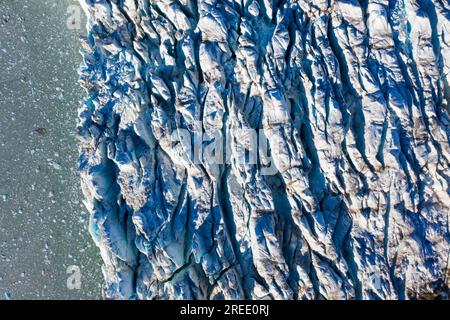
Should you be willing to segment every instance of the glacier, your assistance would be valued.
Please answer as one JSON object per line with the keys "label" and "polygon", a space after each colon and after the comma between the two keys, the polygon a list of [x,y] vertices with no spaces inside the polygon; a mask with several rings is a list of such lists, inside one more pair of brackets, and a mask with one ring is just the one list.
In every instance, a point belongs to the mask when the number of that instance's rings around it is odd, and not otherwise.
{"label": "glacier", "polygon": [[90,213],[89,229],[103,259],[103,296],[107,299],[449,299],[450,130],[450,2],[440,0],[78,0],[87,16],[87,34],[81,38],[80,84],[87,94],[79,109],[78,133],[80,141],[79,169],[86,206]]}

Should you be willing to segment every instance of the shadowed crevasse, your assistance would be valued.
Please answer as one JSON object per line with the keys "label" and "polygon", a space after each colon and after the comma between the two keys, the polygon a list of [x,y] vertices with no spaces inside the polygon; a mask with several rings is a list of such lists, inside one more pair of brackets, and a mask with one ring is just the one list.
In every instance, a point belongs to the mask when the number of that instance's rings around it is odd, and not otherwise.
{"label": "shadowed crevasse", "polygon": [[[105,299],[369,299],[448,298],[450,179],[449,120],[447,110],[450,57],[450,4],[437,0],[318,1],[144,0],[79,0],[88,18],[88,35],[82,39],[80,82],[88,94],[79,111],[80,169],[83,190],[91,217],[91,232],[104,260]],[[203,135],[198,162],[190,156],[193,141],[173,138],[186,133]],[[218,162],[206,152],[220,140],[227,150],[227,161]],[[270,152],[265,155],[258,147],[248,143],[248,131],[264,137]],[[257,147],[256,162],[241,160]],[[263,173],[270,164],[277,170],[274,174]]]}

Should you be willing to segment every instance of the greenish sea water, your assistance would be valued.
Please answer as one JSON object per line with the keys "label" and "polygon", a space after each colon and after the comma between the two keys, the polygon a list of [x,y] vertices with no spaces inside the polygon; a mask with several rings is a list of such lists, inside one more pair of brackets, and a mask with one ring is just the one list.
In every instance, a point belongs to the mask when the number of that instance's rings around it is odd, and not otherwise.
{"label": "greenish sea water", "polygon": [[[83,94],[77,83],[77,69],[81,60],[78,50],[78,36],[84,32],[84,21],[82,30],[68,23],[68,19],[73,19],[75,1],[63,0],[0,0],[0,299],[101,299],[100,288],[102,281],[100,256],[87,231],[88,215],[83,205],[78,175],[75,171],[78,152],[76,134],[77,109]],[[80,289],[67,286],[69,266],[79,267],[81,284]]]}

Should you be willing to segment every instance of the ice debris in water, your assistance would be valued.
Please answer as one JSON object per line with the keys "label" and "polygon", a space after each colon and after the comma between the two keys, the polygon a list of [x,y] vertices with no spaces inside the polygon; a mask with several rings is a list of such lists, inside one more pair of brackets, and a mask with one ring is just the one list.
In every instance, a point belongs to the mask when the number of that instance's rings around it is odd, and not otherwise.
{"label": "ice debris in water", "polygon": [[[84,61],[80,69],[80,82],[88,95],[79,110],[80,166],[82,186],[90,216],[90,231],[104,261],[104,298],[115,299],[374,299],[444,298],[448,296],[450,151],[448,106],[450,101],[450,2],[437,0],[303,0],[238,0],[79,0],[88,18],[88,34],[80,42]],[[184,138],[200,133],[203,139],[199,144]],[[218,161],[216,156],[226,152],[226,161]],[[252,132],[265,139],[251,140]],[[265,142],[269,152],[260,151]],[[254,155],[254,161],[241,160]]]}

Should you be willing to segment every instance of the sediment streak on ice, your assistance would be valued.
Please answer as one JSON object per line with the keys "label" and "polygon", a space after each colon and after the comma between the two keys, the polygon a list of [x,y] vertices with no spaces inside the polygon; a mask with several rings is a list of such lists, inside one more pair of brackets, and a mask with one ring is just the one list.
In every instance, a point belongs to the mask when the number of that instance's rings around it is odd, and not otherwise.
{"label": "sediment streak on ice", "polygon": [[[88,95],[79,111],[80,169],[86,204],[91,213],[90,231],[104,258],[105,298],[176,299],[290,299],[415,298],[434,297],[448,292],[449,234],[449,118],[446,110],[450,97],[450,4],[439,0],[316,1],[146,0],[103,1],[79,0],[88,16],[88,36],[82,39],[83,62],[80,80]],[[219,139],[230,151],[224,165],[205,155],[195,162],[188,155],[192,142],[172,139],[183,131],[193,135],[200,130],[204,133],[202,152]],[[242,163],[236,150],[249,150],[246,131],[263,133],[272,152],[269,159],[258,152],[256,163]],[[272,162],[276,174],[263,173]]]}

